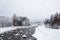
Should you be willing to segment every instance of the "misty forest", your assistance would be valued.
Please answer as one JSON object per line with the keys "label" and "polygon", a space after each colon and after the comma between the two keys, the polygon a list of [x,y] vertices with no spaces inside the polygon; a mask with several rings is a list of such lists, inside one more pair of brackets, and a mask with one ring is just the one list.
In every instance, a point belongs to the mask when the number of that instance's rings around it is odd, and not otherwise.
{"label": "misty forest", "polygon": [[[18,16],[15,14],[13,14],[12,18],[7,17],[3,16],[0,16],[0,28],[2,28],[6,30],[7,31],[4,31],[2,32],[1,30],[0,35],[0,39],[3,40],[1,39],[6,40],[37,40],[37,38],[31,35],[33,35],[34,34],[37,27],[43,25],[44,23],[45,27],[45,28],[58,29],[60,29],[60,13],[56,12],[53,16],[52,14],[49,19],[45,18],[46,19],[42,21],[44,22],[38,21],[40,22],[35,21],[37,22],[30,22],[29,18],[24,16]],[[12,28],[14,29],[10,29],[10,27]],[[41,31],[40,29],[39,32]],[[32,23],[32,24],[31,25],[31,23]],[[7,30],[6,29],[7,27]],[[8,30],[9,29],[11,30]]]}
{"label": "misty forest", "polygon": [[59,3],[60,5],[60,0],[0,0],[0,40],[60,40],[60,6]]}

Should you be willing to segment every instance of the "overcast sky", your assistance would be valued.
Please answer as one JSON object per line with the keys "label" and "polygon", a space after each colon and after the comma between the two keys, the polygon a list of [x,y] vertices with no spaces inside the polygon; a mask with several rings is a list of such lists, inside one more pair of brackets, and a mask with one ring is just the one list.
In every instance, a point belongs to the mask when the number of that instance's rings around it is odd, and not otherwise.
{"label": "overcast sky", "polygon": [[19,16],[26,16],[30,18],[31,19],[38,19],[49,18],[50,15],[56,13],[56,12],[60,12],[60,0],[0,0],[0,15],[3,16],[7,16],[11,17],[13,14],[17,14]]}

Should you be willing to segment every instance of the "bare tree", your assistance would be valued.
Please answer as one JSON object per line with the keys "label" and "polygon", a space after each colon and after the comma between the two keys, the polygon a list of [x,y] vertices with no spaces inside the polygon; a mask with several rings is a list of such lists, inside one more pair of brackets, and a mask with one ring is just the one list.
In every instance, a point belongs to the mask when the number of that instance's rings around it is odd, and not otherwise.
{"label": "bare tree", "polygon": [[17,18],[16,14],[13,14],[12,20],[14,27],[16,24]]}

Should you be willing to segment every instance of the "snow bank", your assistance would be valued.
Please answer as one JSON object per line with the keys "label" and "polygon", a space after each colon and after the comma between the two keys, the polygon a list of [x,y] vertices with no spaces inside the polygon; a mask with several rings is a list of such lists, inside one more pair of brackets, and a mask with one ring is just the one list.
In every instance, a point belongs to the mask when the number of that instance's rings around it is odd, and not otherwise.
{"label": "snow bank", "polygon": [[16,29],[16,26],[15,28],[13,27],[6,27],[4,28],[0,28],[0,33],[3,33],[9,31]]}
{"label": "snow bank", "polygon": [[[32,36],[34,36],[38,39],[36,40],[60,40],[60,29],[55,29],[45,28],[45,25],[40,25],[42,26],[38,26],[35,31],[35,34]],[[0,33],[2,33],[13,30],[17,28],[21,28],[19,27],[8,27],[4,28],[0,28]]]}
{"label": "snow bank", "polygon": [[13,25],[12,27],[8,27],[0,28],[0,34],[8,31],[14,30],[18,28],[31,28],[32,27],[32,28],[37,26],[15,26],[15,28]]}
{"label": "snow bank", "polygon": [[36,40],[60,40],[60,29],[55,29],[45,28],[45,25],[42,25],[37,27],[34,35],[32,36],[34,36],[38,39]]}

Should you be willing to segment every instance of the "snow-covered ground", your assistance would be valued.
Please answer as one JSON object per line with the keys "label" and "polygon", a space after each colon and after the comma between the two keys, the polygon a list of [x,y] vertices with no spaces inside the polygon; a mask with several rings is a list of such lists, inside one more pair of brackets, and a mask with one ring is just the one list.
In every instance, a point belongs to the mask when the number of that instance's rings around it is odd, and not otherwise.
{"label": "snow-covered ground", "polygon": [[[60,29],[56,29],[46,28],[45,27],[44,23],[43,25],[38,26],[35,31],[35,34],[32,36],[34,36],[38,39],[36,40],[60,40]],[[19,27],[7,27],[5,28],[0,28],[0,33],[4,33],[4,32],[13,30],[17,28],[21,28]]]}
{"label": "snow-covered ground", "polygon": [[38,39],[36,40],[60,40],[60,29],[55,29],[45,28],[45,25],[40,25],[42,26],[37,27],[34,35],[32,36],[34,36]]}
{"label": "snow-covered ground", "polygon": [[0,34],[8,31],[14,30],[18,28],[26,28],[35,27],[37,26],[16,26],[14,27],[13,25],[12,27],[8,27],[0,28]]}
{"label": "snow-covered ground", "polygon": [[0,33],[3,33],[9,31],[16,29],[16,26],[15,28],[13,27],[6,27],[4,28],[0,28]]}

